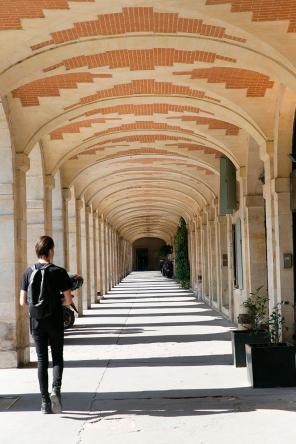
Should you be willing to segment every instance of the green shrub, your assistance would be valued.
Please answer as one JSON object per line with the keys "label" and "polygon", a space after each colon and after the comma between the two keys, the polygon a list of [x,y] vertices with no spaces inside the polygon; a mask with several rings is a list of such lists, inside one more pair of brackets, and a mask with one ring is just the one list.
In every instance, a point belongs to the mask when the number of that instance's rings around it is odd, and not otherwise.
{"label": "green shrub", "polygon": [[170,254],[172,253],[173,249],[174,248],[170,245],[165,245],[165,244],[161,246],[158,250],[158,256],[165,256],[165,257]]}
{"label": "green shrub", "polygon": [[180,224],[175,235],[176,249],[175,266],[176,264],[176,277],[181,284],[183,288],[188,288],[190,279],[190,268],[188,256],[188,232],[186,227],[186,223],[183,217],[180,217]]}

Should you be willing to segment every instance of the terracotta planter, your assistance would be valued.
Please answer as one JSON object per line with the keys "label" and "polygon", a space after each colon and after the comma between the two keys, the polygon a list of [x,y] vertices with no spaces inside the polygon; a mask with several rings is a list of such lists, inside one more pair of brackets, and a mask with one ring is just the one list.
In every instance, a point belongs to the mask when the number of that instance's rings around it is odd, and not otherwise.
{"label": "terracotta planter", "polygon": [[263,343],[267,342],[267,338],[265,338],[266,333],[265,330],[259,330],[256,334],[250,333],[250,330],[235,330],[231,332],[232,344],[232,350],[235,367],[246,367],[246,356],[245,345],[252,343]]}
{"label": "terracotta planter", "polygon": [[248,381],[253,388],[264,388],[287,387],[292,387],[296,386],[295,352],[295,347],[288,343],[280,343],[276,346],[274,346],[263,344],[248,344],[245,346],[246,350],[246,357]]}

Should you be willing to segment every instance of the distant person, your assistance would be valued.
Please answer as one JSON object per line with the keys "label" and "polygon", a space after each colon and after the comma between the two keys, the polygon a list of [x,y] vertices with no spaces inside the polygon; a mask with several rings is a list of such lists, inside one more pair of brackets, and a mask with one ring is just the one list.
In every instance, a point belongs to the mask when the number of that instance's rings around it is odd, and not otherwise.
{"label": "distant person", "polygon": [[[52,238],[48,236],[40,236],[35,245],[35,250],[38,260],[35,266],[26,269],[23,275],[20,286],[20,302],[21,306],[25,306],[29,304],[29,313],[35,313],[31,311],[31,304],[27,296],[33,294],[40,298],[40,287],[46,285],[49,302],[48,307],[40,319],[34,317],[30,314],[30,330],[35,343],[36,352],[38,357],[38,376],[41,394],[41,412],[46,414],[62,412],[61,396],[60,392],[62,380],[63,366],[64,324],[63,318],[62,305],[70,305],[72,301],[71,292],[71,283],[68,274],[65,269],[52,264],[54,253],[54,243]],[[53,378],[52,391],[50,396],[48,390],[48,343],[50,344],[53,364]],[[41,283],[42,277],[42,270],[44,274],[43,283]],[[36,274],[29,282],[34,271]],[[60,297],[62,292],[65,298]]]}

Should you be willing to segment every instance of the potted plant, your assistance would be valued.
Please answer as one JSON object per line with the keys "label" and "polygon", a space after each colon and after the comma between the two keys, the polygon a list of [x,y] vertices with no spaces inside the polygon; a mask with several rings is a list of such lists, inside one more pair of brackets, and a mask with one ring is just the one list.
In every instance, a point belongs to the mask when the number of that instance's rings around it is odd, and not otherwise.
{"label": "potted plant", "polygon": [[285,320],[281,313],[280,307],[283,302],[279,302],[273,309],[269,317],[267,318],[266,323],[269,328],[265,333],[268,343],[256,344],[248,344],[245,346],[246,350],[246,357],[248,381],[253,388],[292,387],[296,385],[295,352],[295,347],[286,342],[280,342],[281,335],[284,330],[289,330],[285,325]]}
{"label": "potted plant", "polygon": [[246,356],[245,345],[248,343],[263,343],[267,341],[266,332],[262,327],[266,316],[267,307],[266,306],[268,298],[260,293],[263,286],[260,286],[254,293],[250,293],[250,297],[241,304],[245,309],[245,313],[238,316],[238,323],[243,325],[243,329],[234,330],[231,332],[232,340],[232,349],[234,361],[234,365],[237,367],[246,367]]}

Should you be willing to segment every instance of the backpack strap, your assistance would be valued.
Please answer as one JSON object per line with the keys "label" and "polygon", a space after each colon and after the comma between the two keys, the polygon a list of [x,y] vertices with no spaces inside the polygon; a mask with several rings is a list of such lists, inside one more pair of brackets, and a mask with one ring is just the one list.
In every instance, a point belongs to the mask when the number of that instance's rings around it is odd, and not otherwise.
{"label": "backpack strap", "polygon": [[44,270],[48,268],[54,264],[48,263],[44,264],[43,265],[40,269],[40,270]]}
{"label": "backpack strap", "polygon": [[33,281],[34,277],[38,271],[38,269],[35,264],[29,268],[33,269],[32,270],[32,271],[31,275],[29,279],[29,283],[30,285]]}

